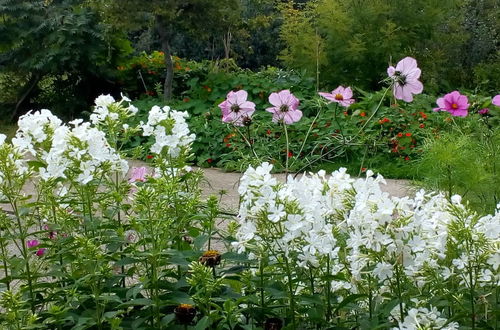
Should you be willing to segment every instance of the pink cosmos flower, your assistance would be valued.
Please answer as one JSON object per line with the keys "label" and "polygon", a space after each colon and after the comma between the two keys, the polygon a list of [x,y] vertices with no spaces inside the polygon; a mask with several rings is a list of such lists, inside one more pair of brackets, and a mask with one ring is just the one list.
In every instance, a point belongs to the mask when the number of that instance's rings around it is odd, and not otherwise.
{"label": "pink cosmos flower", "polygon": [[500,107],[500,94],[499,94],[495,96],[494,96],[492,100],[492,104]]}
{"label": "pink cosmos flower", "polygon": [[283,90],[277,93],[272,93],[269,97],[269,101],[273,106],[266,109],[266,111],[273,113],[272,122],[280,122],[282,121],[286,124],[291,124],[300,120],[302,116],[302,112],[298,108],[299,104],[299,100],[288,90]]}
{"label": "pink cosmos flower", "polygon": [[38,246],[40,244],[38,240],[34,239],[36,240],[30,240],[26,241],[26,244],[28,248],[32,248]]}
{"label": "pink cosmos flower", "polygon": [[133,167],[132,170],[131,178],[129,180],[130,183],[133,183],[138,181],[143,182],[144,182],[147,174],[147,168],[145,167]]}
{"label": "pink cosmos flower", "polygon": [[245,118],[250,118],[255,110],[255,105],[253,102],[247,101],[248,93],[244,90],[240,90],[236,92],[230,91],[227,95],[227,99],[218,105],[222,112],[222,121],[227,123],[231,123],[237,126],[242,126],[245,124],[243,122]]}
{"label": "pink cosmos flower", "polygon": [[487,115],[485,114],[489,113],[489,108],[484,108],[480,110],[477,112],[481,115]]}
{"label": "pink cosmos flower", "polygon": [[43,256],[45,254],[46,250],[46,248],[41,248],[37,250],[35,254],[39,257]]}
{"label": "pink cosmos flower", "polygon": [[413,94],[420,94],[423,90],[423,84],[418,80],[421,74],[421,70],[417,66],[417,61],[411,57],[406,57],[398,62],[395,68],[391,66],[386,70],[390,78],[392,78],[394,82],[393,87],[393,93],[396,99],[401,99],[407,102],[413,102]]}
{"label": "pink cosmos flower", "polygon": [[353,103],[354,103],[354,99],[352,98],[353,94],[353,93],[350,87],[343,88],[345,87],[341,86],[338,86],[337,88],[330,93],[320,92],[318,94],[323,97],[332,102],[336,102],[345,107],[347,107]]}
{"label": "pink cosmos flower", "polygon": [[436,103],[437,103],[438,107],[433,109],[435,111],[447,111],[453,116],[465,117],[468,113],[467,110],[469,107],[468,99],[466,95],[461,95],[458,91],[454,91],[447,94],[443,97],[437,99]]}

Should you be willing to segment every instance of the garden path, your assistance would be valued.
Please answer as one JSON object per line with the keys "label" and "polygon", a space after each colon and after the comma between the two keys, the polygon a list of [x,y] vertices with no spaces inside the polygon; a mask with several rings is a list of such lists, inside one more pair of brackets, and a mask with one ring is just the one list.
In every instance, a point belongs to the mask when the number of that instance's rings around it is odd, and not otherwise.
{"label": "garden path", "polygon": [[[239,200],[238,187],[239,180],[242,175],[241,173],[233,172],[224,172],[223,170],[216,168],[202,168],[205,176],[205,181],[202,185],[204,197],[213,194],[218,195],[222,191],[226,192],[221,198],[221,205],[223,209],[231,213],[235,213],[237,212]],[[382,190],[396,197],[402,197],[409,194],[412,194],[413,189],[409,180],[404,180],[386,179],[387,183],[386,185],[382,185]],[[133,160],[129,162],[131,168],[144,166],[148,167],[147,163],[141,161]],[[283,174],[274,174],[279,180],[284,181],[286,176]]]}

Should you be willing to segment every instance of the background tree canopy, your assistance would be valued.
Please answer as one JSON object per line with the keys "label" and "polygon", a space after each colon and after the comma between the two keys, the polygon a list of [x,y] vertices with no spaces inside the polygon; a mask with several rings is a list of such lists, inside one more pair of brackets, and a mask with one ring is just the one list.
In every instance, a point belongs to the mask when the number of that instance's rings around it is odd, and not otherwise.
{"label": "background tree canopy", "polygon": [[296,70],[315,79],[318,88],[346,84],[372,90],[384,76],[388,63],[394,63],[404,56],[412,56],[418,59],[427,93],[462,88],[493,92],[500,90],[500,53],[499,49],[500,3],[495,0],[313,0],[291,1],[269,0],[226,0],[216,1],[194,0],[155,0],[146,2],[133,0],[0,0],[0,108],[14,118],[30,108],[49,107],[70,117],[75,113],[88,109],[91,100],[100,92],[119,93],[119,67],[131,57],[157,50],[165,52],[165,65],[161,73],[164,80],[163,96],[171,97],[174,65],[169,54],[196,61],[230,59],[240,67],[257,70],[267,65]]}

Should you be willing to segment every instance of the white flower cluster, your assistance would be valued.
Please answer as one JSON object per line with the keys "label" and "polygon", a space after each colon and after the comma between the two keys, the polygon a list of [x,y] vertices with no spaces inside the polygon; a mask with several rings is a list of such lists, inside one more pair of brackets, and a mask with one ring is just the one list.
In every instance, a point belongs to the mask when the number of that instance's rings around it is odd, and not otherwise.
{"label": "white flower cluster", "polygon": [[77,120],[70,122],[71,126],[63,125],[61,120],[55,116],[48,110],[41,110],[34,113],[30,112],[20,118],[18,131],[12,141],[13,146],[21,153],[29,152],[45,164],[39,168],[40,177],[44,180],[73,177],[79,184],[86,184],[94,178],[105,167],[113,171],[118,171],[124,174],[128,171],[128,164],[114,149],[110,147],[103,132],[96,128],[90,126],[90,123]]}
{"label": "white flower cluster", "polygon": [[456,322],[452,322],[448,323],[446,319],[441,317],[441,313],[433,306],[430,310],[426,308],[421,307],[419,308],[414,308],[408,311],[408,315],[405,317],[403,322],[400,322],[399,327],[395,328],[392,328],[392,330],[417,330],[421,329],[436,330],[454,330],[459,329],[459,324]]}
{"label": "white flower cluster", "polygon": [[47,109],[34,112],[29,112],[18,119],[18,129],[15,136],[12,140],[12,144],[22,153],[28,152],[34,156],[38,156],[37,149],[42,149],[42,151],[46,151],[50,145],[42,145],[47,141],[51,141],[56,130],[61,126],[62,122],[58,117],[54,115]]}
{"label": "white flower cluster", "polygon": [[[16,180],[20,180],[23,175],[27,174],[29,170],[25,160],[22,155],[17,149],[12,147],[9,143],[5,143],[6,135],[0,133],[0,199],[4,199],[5,197],[3,194],[4,186],[2,185],[6,182]],[[9,190],[8,188],[4,190]]]}
{"label": "white flower cluster", "polygon": [[[265,163],[255,169],[250,167],[241,179],[239,190],[241,201],[238,220],[240,226],[233,246],[240,252],[279,254],[296,257],[298,267],[318,267],[326,257],[331,261],[333,275],[341,273],[345,280],[332,281],[332,291],[347,290],[352,294],[359,293],[369,274],[376,279],[375,299],[388,299],[382,293],[389,291],[397,272],[415,284],[417,289],[440,277],[444,280],[452,275],[464,279],[469,261],[475,260],[474,269],[482,269],[475,281],[487,285],[498,285],[500,280],[500,212],[482,217],[467,213],[459,198],[455,197],[451,203],[441,194],[428,194],[420,190],[414,198],[395,198],[382,191],[380,185],[386,183],[382,176],[375,176],[368,170],[366,178],[352,179],[343,168],[334,172],[328,178],[323,171],[296,179],[289,177],[287,183],[280,183],[271,174],[272,165]],[[463,259],[450,261],[456,251],[463,251]],[[470,236],[468,243],[463,242],[464,231]],[[464,244],[481,247],[467,250]],[[458,250],[450,251],[450,244],[455,244]],[[434,272],[434,276],[427,276],[430,269]],[[480,266],[476,260],[484,260]]]}
{"label": "white flower cluster", "polygon": [[125,175],[128,170],[128,164],[114,149],[109,146],[104,133],[96,128],[90,126],[90,123],[79,120],[75,120],[69,123],[74,127],[62,126],[56,130],[51,148],[47,154],[42,158],[47,164],[46,168],[40,168],[40,176],[45,180],[59,178],[75,177],[75,180],[82,185],[89,182],[98,175],[106,168],[112,171],[117,171]]}
{"label": "white flower cluster", "polygon": [[[128,98],[122,95],[122,99],[120,102],[116,102],[112,96],[108,95],[101,95],[95,99],[95,107],[93,112],[90,116],[90,120],[92,124],[97,125],[104,122],[108,119],[112,121],[118,121],[136,114],[138,110],[138,108],[129,103],[132,101]],[[123,102],[129,102],[128,107],[121,106]]]}
{"label": "white flower cluster", "polygon": [[151,152],[158,154],[162,153],[165,147],[169,156],[174,157],[178,157],[182,151],[189,147],[195,138],[195,134],[190,134],[189,128],[185,120],[188,116],[187,112],[182,112],[170,109],[167,105],[162,108],[158,106],[154,106],[149,113],[148,122],[145,124],[141,122],[144,136],[154,136],[155,141],[151,148]]}

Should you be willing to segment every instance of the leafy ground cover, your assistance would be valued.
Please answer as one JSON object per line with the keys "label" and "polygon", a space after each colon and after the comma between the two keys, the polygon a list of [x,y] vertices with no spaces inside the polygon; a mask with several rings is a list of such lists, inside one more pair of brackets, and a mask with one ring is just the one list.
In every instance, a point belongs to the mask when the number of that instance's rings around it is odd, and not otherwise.
{"label": "leafy ground cover", "polygon": [[[332,170],[347,166],[353,173],[360,175],[369,167],[389,177],[416,180],[430,188],[444,190],[449,196],[459,192],[477,208],[492,211],[498,202],[496,165],[499,161],[498,136],[499,108],[493,104],[491,96],[478,95],[470,91],[464,93],[468,97],[467,116],[461,117],[448,112],[435,112],[437,96],[422,94],[415,95],[411,103],[397,99],[385,90],[370,93],[351,86],[354,101],[346,107],[326,99],[318,94],[314,81],[296,72],[270,68],[256,73],[238,68],[231,62],[195,62],[175,58],[175,88],[181,99],[165,102],[161,100],[161,87],[162,53],[156,52],[149,55],[145,54],[121,69],[124,79],[124,89],[133,93],[141,88],[140,84],[159,87],[155,90],[147,90],[145,96],[134,103],[139,109],[131,125],[146,120],[147,113],[155,103],[167,104],[190,113],[188,121],[197,138],[192,147],[195,163],[201,167],[216,166],[232,171],[244,171],[248,165],[258,165],[262,160],[271,163],[275,171],[284,171],[287,161],[289,172],[324,168]],[[299,108],[303,115],[299,121],[288,126],[289,148],[285,149],[286,137],[281,126],[272,122],[273,114],[264,110],[270,106],[268,96],[281,90],[290,90],[299,100]],[[224,101],[229,91],[247,91],[247,99],[256,105],[248,126],[237,127],[221,121],[222,113],[218,105]],[[147,141],[138,135],[131,139],[130,147],[147,146]],[[137,150],[135,155],[145,159],[148,155],[145,150]],[[142,72],[143,81],[135,78],[138,67]],[[346,137],[356,136],[356,141],[346,142]],[[454,152],[438,152],[439,148]],[[245,139],[251,142],[251,149]],[[323,89],[330,92],[332,87]]]}

